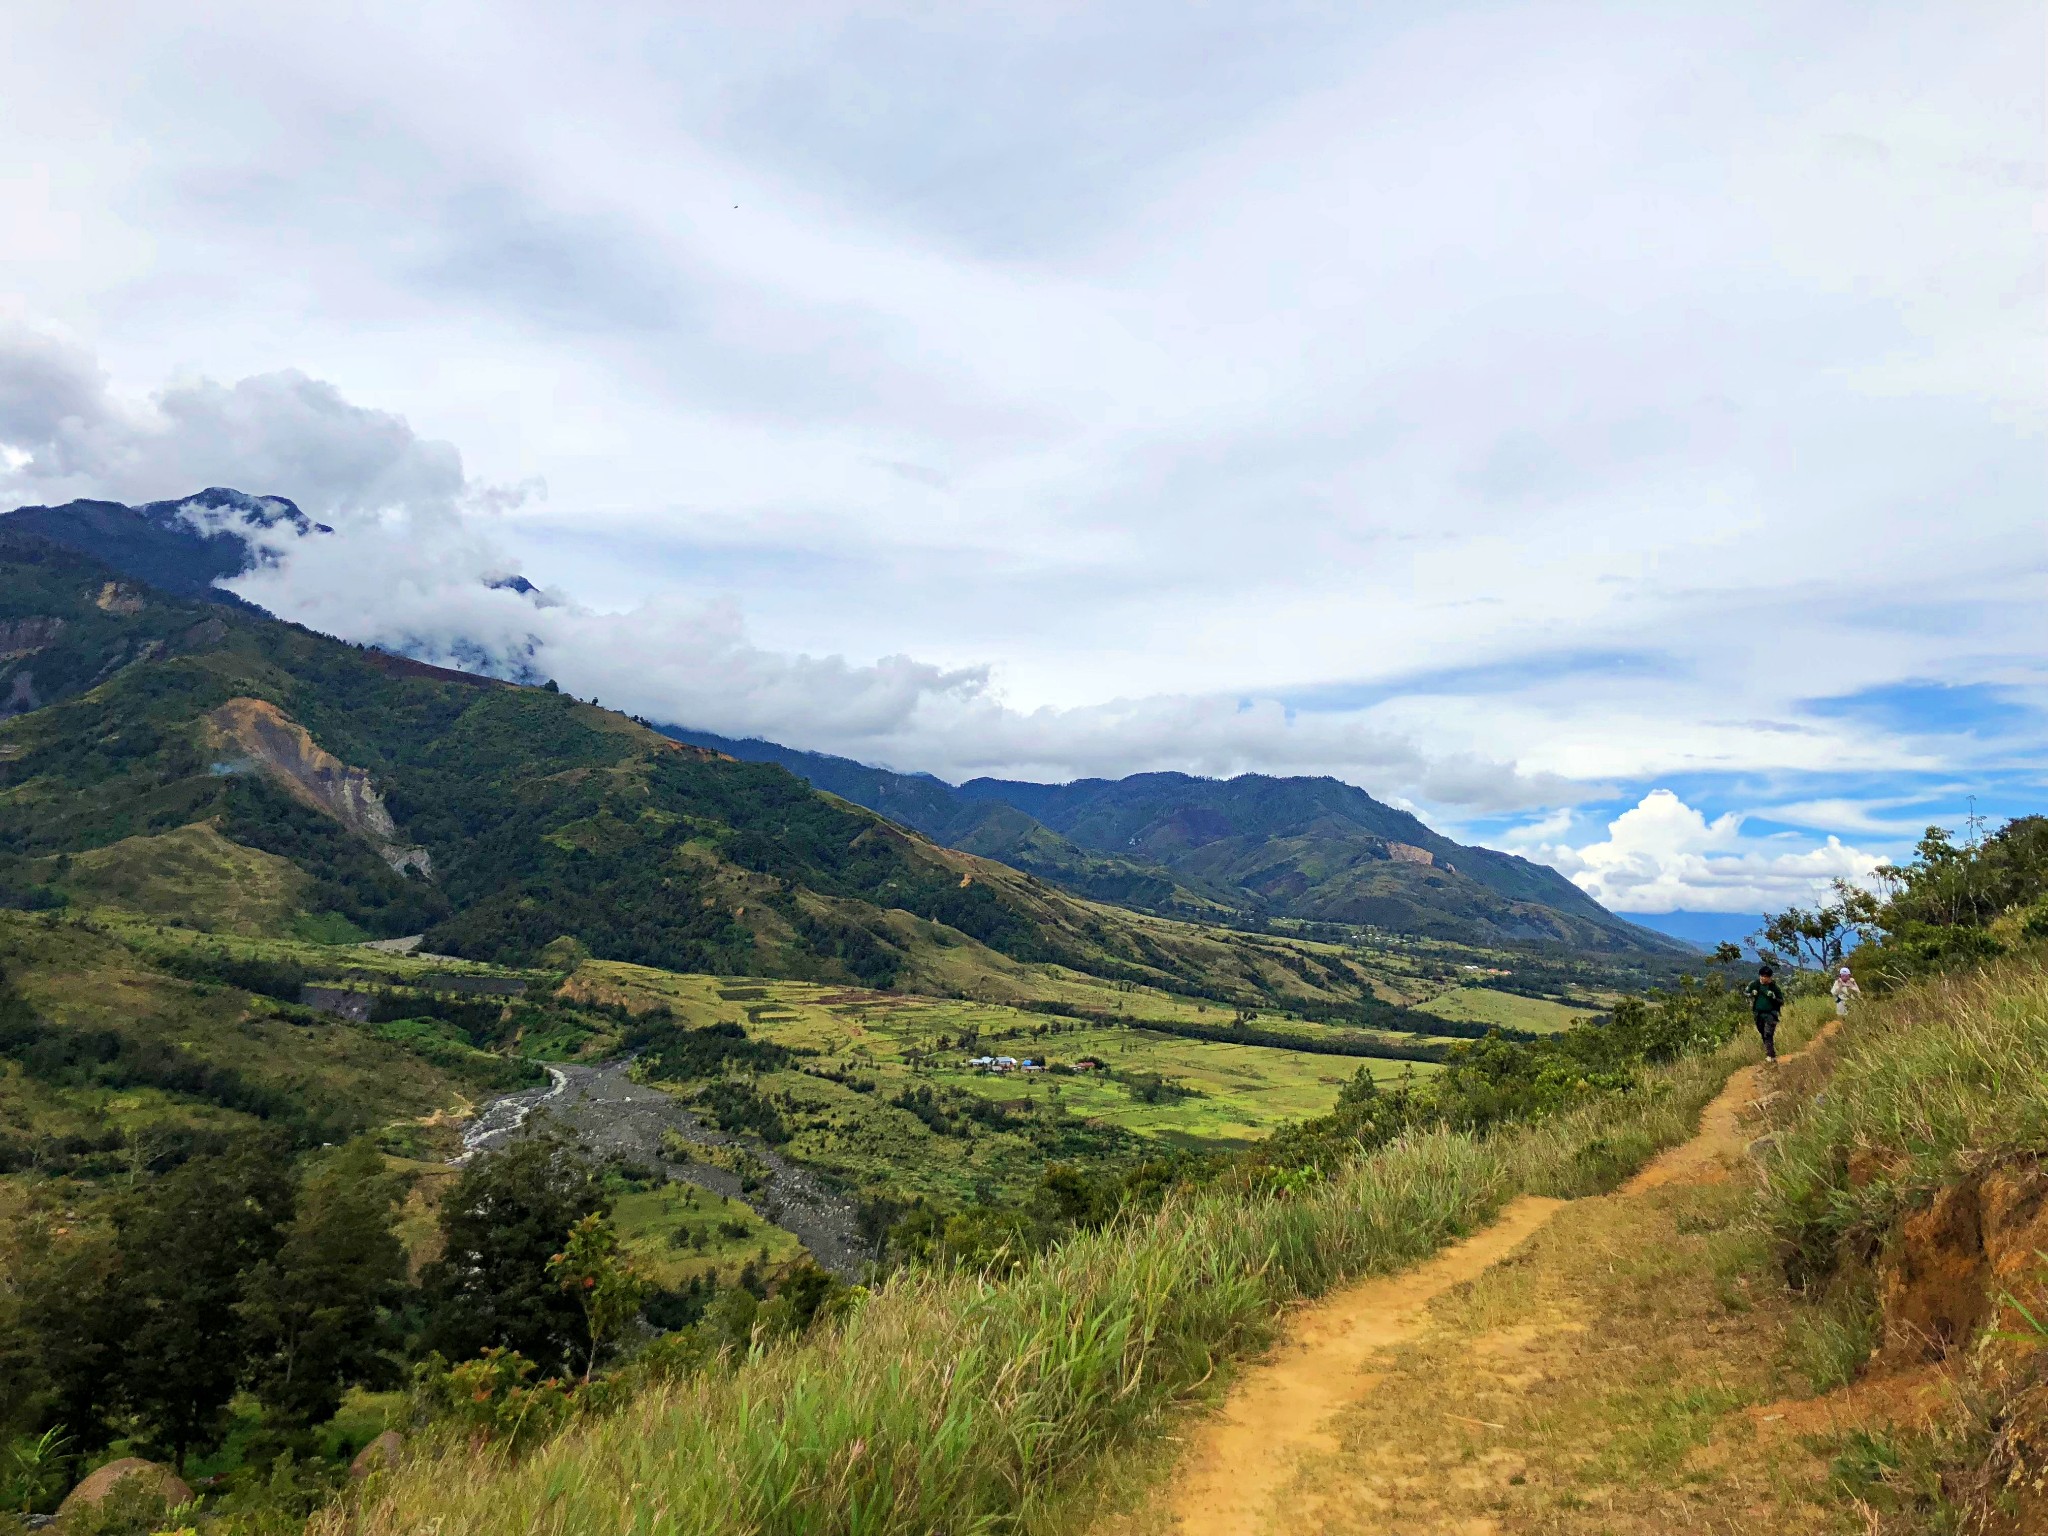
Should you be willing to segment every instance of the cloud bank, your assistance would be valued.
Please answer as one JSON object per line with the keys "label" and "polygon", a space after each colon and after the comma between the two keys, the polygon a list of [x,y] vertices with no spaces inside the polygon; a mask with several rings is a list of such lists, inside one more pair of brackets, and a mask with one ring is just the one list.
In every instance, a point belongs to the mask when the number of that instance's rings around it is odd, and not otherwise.
{"label": "cloud bank", "polygon": [[1670,791],[1658,788],[1607,824],[1605,839],[1574,845],[1544,838],[1563,829],[1563,820],[1532,827],[1510,842],[1516,851],[1558,869],[1606,907],[1632,913],[1661,914],[1680,910],[1752,914],[1809,902],[1836,878],[1865,885],[1882,858],[1850,846],[1831,834],[1822,846],[1803,846],[1798,838],[1745,836],[1743,815],[1731,811],[1710,819]]}

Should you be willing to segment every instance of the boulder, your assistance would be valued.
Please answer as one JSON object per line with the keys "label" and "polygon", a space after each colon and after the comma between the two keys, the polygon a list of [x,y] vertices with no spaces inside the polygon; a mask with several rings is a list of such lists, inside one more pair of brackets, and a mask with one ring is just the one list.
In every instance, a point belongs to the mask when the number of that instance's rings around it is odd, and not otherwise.
{"label": "boulder", "polygon": [[77,1509],[96,1507],[102,1503],[119,1483],[134,1477],[146,1478],[155,1493],[170,1507],[192,1501],[193,1491],[170,1468],[137,1457],[125,1457],[99,1467],[72,1489],[59,1506],[59,1518]]}
{"label": "boulder", "polygon": [[401,1435],[397,1431],[386,1430],[364,1447],[351,1462],[349,1472],[350,1479],[362,1479],[375,1472],[396,1469],[403,1442]]}

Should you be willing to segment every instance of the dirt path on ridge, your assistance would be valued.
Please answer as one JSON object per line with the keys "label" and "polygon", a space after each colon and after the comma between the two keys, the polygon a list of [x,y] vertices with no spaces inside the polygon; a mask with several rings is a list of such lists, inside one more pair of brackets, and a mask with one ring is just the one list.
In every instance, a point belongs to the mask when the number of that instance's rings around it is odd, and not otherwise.
{"label": "dirt path on ridge", "polygon": [[[1297,1509],[1291,1497],[1304,1462],[1336,1452],[1349,1415],[1385,1377],[1371,1368],[1389,1352],[1417,1342],[1433,1327],[1432,1303],[1517,1254],[1574,1202],[1525,1196],[1512,1202],[1493,1224],[1407,1272],[1372,1279],[1336,1292],[1294,1313],[1273,1353],[1241,1374],[1217,1415],[1194,1428],[1168,1486],[1169,1511],[1156,1511],[1143,1527],[1184,1536],[1241,1536],[1322,1529],[1327,1508],[1319,1498]],[[1628,1200],[1663,1188],[1724,1183],[1745,1159],[1752,1138],[1742,1121],[1768,1101],[1770,1065],[1760,1063],[1735,1071],[1704,1111],[1695,1136],[1657,1156],[1607,1200]],[[1485,1432],[1506,1428],[1490,1420],[1449,1412],[1450,1425]],[[1439,1528],[1400,1520],[1378,1528],[1390,1532]],[[1491,1530],[1490,1520],[1459,1529]],[[1804,1050],[1834,1031],[1832,1022]]]}
{"label": "dirt path on ridge", "polygon": [[1328,1422],[1371,1385],[1364,1368],[1378,1351],[1418,1338],[1428,1324],[1428,1303],[1446,1291],[1478,1276],[1540,1229],[1567,1202],[1525,1196],[1511,1203],[1497,1222],[1412,1269],[1340,1291],[1297,1313],[1272,1357],[1243,1374],[1219,1414],[1193,1438],[1174,1486],[1174,1530],[1189,1536],[1242,1536],[1258,1529],[1302,1452],[1336,1447]]}

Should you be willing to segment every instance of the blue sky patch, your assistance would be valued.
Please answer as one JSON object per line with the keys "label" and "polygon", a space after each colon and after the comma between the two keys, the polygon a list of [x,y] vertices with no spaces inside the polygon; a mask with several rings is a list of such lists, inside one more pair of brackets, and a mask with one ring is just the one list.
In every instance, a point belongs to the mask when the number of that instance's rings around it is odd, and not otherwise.
{"label": "blue sky patch", "polygon": [[1948,735],[2003,736],[2044,725],[2043,712],[2015,697],[2014,690],[1990,683],[1948,683],[1909,680],[1866,689],[1853,694],[1804,700],[1806,709],[1823,717],[1853,719],[1907,735]]}

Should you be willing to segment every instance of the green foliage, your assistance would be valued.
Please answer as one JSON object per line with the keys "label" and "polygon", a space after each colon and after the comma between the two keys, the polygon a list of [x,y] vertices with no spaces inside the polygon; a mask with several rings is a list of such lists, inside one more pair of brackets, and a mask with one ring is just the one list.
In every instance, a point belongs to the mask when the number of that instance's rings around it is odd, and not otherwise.
{"label": "green foliage", "polygon": [[392,1316],[406,1295],[406,1253],[391,1229],[398,1190],[371,1143],[359,1140],[328,1159],[306,1177],[278,1252],[243,1277],[239,1309],[253,1358],[249,1379],[258,1396],[287,1423],[313,1424],[333,1416],[350,1384],[378,1388],[397,1384],[396,1352],[402,1341]]}
{"label": "green foliage", "polygon": [[308,901],[311,912],[329,914],[371,934],[390,937],[417,933],[448,917],[451,909],[447,896],[436,887],[393,871],[369,845],[324,815],[310,809],[264,777],[244,776],[228,780],[220,800],[221,830],[231,841],[290,859],[314,878]]}
{"label": "green foliage", "polygon": [[1760,955],[1781,957],[1812,970],[1833,970],[1842,960],[1850,940],[1867,929],[1876,916],[1876,904],[1870,895],[1838,879],[1834,884],[1835,899],[1806,910],[1795,906],[1768,917],[1755,937]]}
{"label": "green foliage", "polygon": [[607,1217],[594,1213],[582,1217],[571,1229],[561,1251],[548,1259],[547,1273],[580,1306],[589,1343],[582,1376],[589,1382],[601,1350],[614,1343],[637,1317],[650,1288],[620,1251],[617,1231]]}
{"label": "green foliage", "polygon": [[104,1444],[117,1418],[136,1422],[144,1438],[182,1460],[187,1450],[207,1439],[237,1386],[246,1354],[237,1305],[245,1276],[275,1254],[293,1196],[288,1162],[275,1144],[249,1139],[223,1153],[194,1158],[148,1186],[113,1203],[107,1227],[81,1241],[54,1247],[32,1260],[25,1277],[23,1319],[33,1337],[53,1419],[90,1444]]}
{"label": "green foliage", "polygon": [[415,1420],[451,1424],[474,1441],[499,1444],[514,1454],[550,1439],[567,1421],[573,1409],[573,1389],[556,1376],[531,1381],[537,1366],[521,1354],[496,1346],[486,1346],[478,1357],[452,1366],[438,1353],[432,1353],[415,1368],[412,1401]]}
{"label": "green foliage", "polygon": [[67,1487],[71,1470],[70,1439],[60,1428],[51,1427],[36,1435],[18,1435],[0,1453],[0,1510],[10,1510],[25,1514],[40,1512],[51,1506]]}
{"label": "green foliage", "polygon": [[[1181,1038],[1245,1044],[1324,1055],[1432,1062],[1443,1060],[1444,1050],[1440,1046],[1398,1042],[1371,1035],[1292,1031],[1242,1022],[1213,1025],[1179,1019],[1124,1016],[1062,1004],[1027,1006],[1028,1010],[1123,1024]],[[1440,1036],[1480,1038],[1504,1032],[1484,1026],[1442,1019],[1386,1004],[1365,1004],[1345,1009],[1346,1021]]]}
{"label": "green foliage", "polygon": [[251,1141],[220,1157],[195,1159],[163,1178],[144,1199],[115,1214],[121,1267],[107,1309],[122,1327],[123,1368],[117,1397],[181,1465],[189,1447],[208,1438],[238,1384],[244,1352],[238,1308],[245,1276],[273,1256],[293,1197],[288,1162],[277,1147]]}
{"label": "green foliage", "polygon": [[794,1054],[787,1048],[769,1041],[751,1039],[739,1023],[721,1022],[695,1029],[679,1028],[667,1012],[642,1015],[627,1029],[622,1043],[629,1049],[641,1052],[640,1065],[645,1076],[654,1080],[691,1081],[718,1077],[729,1069],[758,1072],[777,1070],[791,1065]]}
{"label": "green foliage", "polygon": [[155,961],[164,971],[187,979],[229,986],[296,1004],[305,985],[317,977],[310,968],[294,961],[231,953],[224,949],[194,948],[167,953]]}
{"label": "green foliage", "polygon": [[1865,985],[1882,990],[1919,976],[1978,967],[2006,952],[2011,942],[2048,936],[2048,816],[2017,817],[1986,837],[1958,845],[1942,827],[1928,827],[1910,864],[1880,867],[1881,898],[1838,884],[1835,908],[1840,920],[1865,937],[1852,962]]}
{"label": "green foliage", "polygon": [[571,1141],[543,1126],[470,1163],[439,1209],[443,1255],[422,1272],[421,1282],[430,1317],[423,1344],[453,1359],[466,1359],[492,1346],[508,1349],[555,1372],[567,1371],[572,1354],[588,1335],[581,1307],[549,1275],[547,1267],[581,1219],[610,1212],[601,1174]]}
{"label": "green foliage", "polygon": [[790,1140],[790,1129],[775,1106],[767,1101],[755,1087],[743,1080],[724,1078],[712,1082],[701,1093],[695,1102],[708,1112],[720,1129],[732,1133],[752,1132],[771,1145],[780,1145]]}

